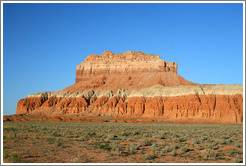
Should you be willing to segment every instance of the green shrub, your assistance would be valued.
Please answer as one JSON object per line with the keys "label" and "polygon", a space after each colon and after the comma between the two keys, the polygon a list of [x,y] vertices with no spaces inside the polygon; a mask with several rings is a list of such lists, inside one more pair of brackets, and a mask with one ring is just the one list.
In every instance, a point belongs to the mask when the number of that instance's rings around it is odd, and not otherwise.
{"label": "green shrub", "polygon": [[234,145],[238,148],[242,147],[242,144],[240,144],[237,142],[235,142]]}
{"label": "green shrub", "polygon": [[240,163],[240,159],[241,158],[237,157],[235,158],[234,159],[235,164],[236,163]]}
{"label": "green shrub", "polygon": [[200,150],[202,149],[202,147],[198,145],[195,145],[195,149]]}
{"label": "green shrub", "polygon": [[128,142],[132,142],[134,140],[132,138],[128,138],[127,140]]}
{"label": "green shrub", "polygon": [[3,158],[6,160],[9,156],[9,155],[8,151],[4,148],[3,149]]}
{"label": "green shrub", "polygon": [[173,149],[169,146],[166,146],[165,149],[167,152],[171,152],[172,150]]}
{"label": "green shrub", "polygon": [[148,146],[152,145],[151,140],[145,139],[140,139],[139,141],[139,145],[142,146]]}
{"label": "green shrub", "polygon": [[129,152],[130,150],[130,146],[128,145],[126,145],[126,151]]}
{"label": "green shrub", "polygon": [[199,140],[198,139],[194,139],[192,143],[192,145],[199,144]]}
{"label": "green shrub", "polygon": [[13,153],[11,153],[11,158],[12,162],[16,163],[20,161],[19,154],[15,152]]}
{"label": "green shrub", "polygon": [[97,142],[95,145],[97,148],[102,149],[109,151],[112,149],[109,145],[105,143]]}
{"label": "green shrub", "polygon": [[60,138],[56,140],[56,144],[57,146],[61,146],[62,145],[61,140]]}
{"label": "green shrub", "polygon": [[221,140],[217,139],[213,142],[213,145],[219,145],[221,142]]}
{"label": "green shrub", "polygon": [[153,159],[152,158],[147,152],[144,157],[145,157],[146,161],[147,160]]}
{"label": "green shrub", "polygon": [[139,146],[137,144],[133,143],[131,143],[131,147],[130,148],[134,150],[140,149],[139,148]]}
{"label": "green shrub", "polygon": [[211,159],[211,158],[215,159],[216,155],[217,156],[215,152],[211,150],[202,150],[204,151],[200,151],[201,157],[203,157],[205,159]]}
{"label": "green shrub", "polygon": [[79,159],[77,158],[73,158],[73,162],[76,163],[78,163]]}
{"label": "green shrub", "polygon": [[114,141],[110,144],[112,145],[109,147],[113,148],[111,149],[115,151],[121,148],[120,142],[118,141]]}
{"label": "green shrub", "polygon": [[154,143],[151,147],[151,150],[154,155],[158,154],[157,153],[158,148],[157,148],[155,144]]}
{"label": "green shrub", "polygon": [[157,145],[161,146],[165,146],[166,144],[163,142],[159,141],[158,140]]}
{"label": "green shrub", "polygon": [[180,145],[176,144],[175,143],[172,147],[174,148],[172,149],[178,149]]}
{"label": "green shrub", "polygon": [[205,146],[210,149],[213,149],[213,145],[209,144],[210,143],[205,143]]}
{"label": "green shrub", "polygon": [[181,146],[181,151],[184,153],[188,151],[188,147],[187,146],[183,146],[182,148]]}
{"label": "green shrub", "polygon": [[174,158],[176,155],[176,151],[177,150],[173,149],[171,154]]}

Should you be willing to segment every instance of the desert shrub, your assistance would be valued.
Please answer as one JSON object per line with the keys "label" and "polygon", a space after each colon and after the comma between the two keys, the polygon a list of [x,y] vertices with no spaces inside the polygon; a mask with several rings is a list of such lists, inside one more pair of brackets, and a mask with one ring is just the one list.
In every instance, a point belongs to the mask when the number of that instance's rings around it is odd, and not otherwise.
{"label": "desert shrub", "polygon": [[163,143],[165,142],[159,141],[158,140],[157,145],[161,146],[165,146],[167,144]]}
{"label": "desert shrub", "polygon": [[104,143],[100,142],[97,142],[96,144],[95,142],[95,146],[100,149],[103,149],[109,151],[112,149],[109,145],[103,142]]}
{"label": "desert shrub", "polygon": [[213,149],[213,145],[212,145],[209,143],[205,143],[205,146],[210,149]]}
{"label": "desert shrub", "polygon": [[228,139],[223,139],[222,142],[223,140],[222,144],[224,144],[229,145],[230,143]]}
{"label": "desert shrub", "polygon": [[134,140],[132,138],[128,138],[127,140],[128,142],[132,142]]}
{"label": "desert shrub", "polygon": [[172,147],[170,147],[169,145],[165,147],[165,149],[167,152],[171,152],[172,151]]}
{"label": "desert shrub", "polygon": [[56,141],[56,145],[59,146],[61,146],[62,145],[61,140],[59,137]]}
{"label": "desert shrub", "polygon": [[236,163],[240,163],[240,159],[241,158],[237,157],[235,158],[234,159],[235,164]]}
{"label": "desert shrub", "polygon": [[114,135],[110,135],[109,134],[108,139],[113,140],[114,140],[118,137]]}
{"label": "desert shrub", "polygon": [[117,140],[118,141],[114,141],[112,142],[110,147],[113,148],[111,149],[115,151],[121,148],[120,142]]}
{"label": "desert shrub", "polygon": [[175,144],[171,147],[174,149],[177,149],[181,146],[179,144]]}
{"label": "desert shrub", "polygon": [[77,158],[73,158],[73,162],[75,163],[78,163],[79,159],[76,157]]}
{"label": "desert shrub", "polygon": [[16,163],[20,161],[20,158],[18,153],[14,152],[10,154],[12,155],[10,156],[12,161],[12,162]]}
{"label": "desert shrub", "polygon": [[202,149],[202,147],[198,145],[195,145],[195,149],[200,150]]}
{"label": "desert shrub", "polygon": [[130,151],[132,148],[133,151],[139,149],[139,146],[137,144],[133,143],[131,143]]}
{"label": "desert shrub", "polygon": [[211,158],[215,159],[216,155],[217,156],[215,152],[211,150],[202,150],[204,151],[200,151],[201,157],[205,159],[213,159]]}
{"label": "desert shrub", "polygon": [[17,131],[17,128],[13,127],[4,127],[3,130],[3,132],[16,131]]}
{"label": "desert shrub", "polygon": [[206,136],[202,136],[200,139],[200,141],[210,140],[208,139],[210,138],[211,140],[211,138]]}
{"label": "desert shrub", "polygon": [[237,142],[235,142],[234,145],[238,148],[242,147],[242,144],[241,144]]}
{"label": "desert shrub", "polygon": [[181,149],[182,152],[184,153],[188,151],[188,147],[186,146],[182,146]]}
{"label": "desert shrub", "polygon": [[174,158],[176,155],[176,150],[174,148],[171,153],[171,154]]}
{"label": "desert shrub", "polygon": [[128,145],[126,145],[126,151],[129,152],[130,150],[130,146]]}
{"label": "desert shrub", "polygon": [[156,134],[158,135],[154,135],[151,137],[161,139],[165,139],[164,134]]}
{"label": "desert shrub", "polygon": [[229,149],[227,152],[228,156],[233,157],[236,155],[242,154],[242,152],[240,151],[237,150],[239,149]]}
{"label": "desert shrub", "polygon": [[164,151],[161,150],[159,153],[160,156],[163,156],[164,152]]}
{"label": "desert shrub", "polygon": [[216,139],[213,143],[213,145],[218,145],[222,142],[218,139]]}
{"label": "desert shrub", "polygon": [[3,158],[6,160],[9,156],[9,155],[8,151],[4,148],[3,149]]}
{"label": "desert shrub", "polygon": [[148,146],[152,145],[151,140],[145,139],[140,139],[139,141],[139,145],[142,146]]}
{"label": "desert shrub", "polygon": [[198,139],[194,139],[192,143],[193,147],[195,144],[199,144],[199,140]]}
{"label": "desert shrub", "polygon": [[140,135],[140,132],[139,131],[135,131],[134,130],[133,135]]}
{"label": "desert shrub", "polygon": [[156,144],[154,144],[151,146],[151,150],[154,155],[158,154],[157,153],[158,147],[157,149]]}
{"label": "desert shrub", "polygon": [[144,157],[147,161],[148,160],[152,159],[152,158],[147,152]]}
{"label": "desert shrub", "polygon": [[122,131],[118,134],[122,136],[127,136],[131,134],[131,132],[129,131],[123,130],[125,131]]}

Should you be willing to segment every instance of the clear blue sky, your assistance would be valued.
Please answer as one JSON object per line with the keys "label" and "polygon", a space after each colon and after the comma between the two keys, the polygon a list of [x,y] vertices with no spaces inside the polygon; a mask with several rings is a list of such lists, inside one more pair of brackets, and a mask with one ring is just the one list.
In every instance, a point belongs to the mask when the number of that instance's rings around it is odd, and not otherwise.
{"label": "clear blue sky", "polygon": [[57,91],[75,83],[76,65],[80,64],[89,54],[100,54],[106,50],[116,53],[122,53],[129,50],[136,51],[141,51],[146,53],[160,55],[163,60],[178,62],[178,74],[190,81],[203,84],[243,84],[243,4],[210,4],[4,4],[3,9],[3,44],[3,115],[14,114],[18,100],[25,97],[30,94],[45,91]]}

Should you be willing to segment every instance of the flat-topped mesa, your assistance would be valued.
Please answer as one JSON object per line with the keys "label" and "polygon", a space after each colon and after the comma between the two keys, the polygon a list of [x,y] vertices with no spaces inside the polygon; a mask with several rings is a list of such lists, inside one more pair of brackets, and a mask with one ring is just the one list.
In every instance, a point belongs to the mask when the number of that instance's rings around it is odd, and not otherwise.
{"label": "flat-topped mesa", "polygon": [[87,79],[93,76],[103,75],[126,74],[134,74],[145,73],[152,72],[150,73],[165,72],[172,72],[177,73],[177,63],[173,62],[168,62],[160,59],[160,56],[151,54],[146,54],[140,51],[137,52],[133,51],[127,51],[124,53],[115,53],[115,54],[109,51],[105,51],[102,55],[90,55],[79,65],[77,65],[76,72],[76,83],[77,83],[85,79]]}

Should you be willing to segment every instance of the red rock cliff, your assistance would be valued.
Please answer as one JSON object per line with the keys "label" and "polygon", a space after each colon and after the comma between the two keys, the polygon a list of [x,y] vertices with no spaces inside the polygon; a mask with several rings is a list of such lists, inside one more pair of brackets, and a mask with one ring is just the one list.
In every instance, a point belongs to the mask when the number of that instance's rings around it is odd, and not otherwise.
{"label": "red rock cliff", "polygon": [[128,51],[122,54],[114,54],[106,50],[102,55],[89,55],[76,69],[76,83],[58,92],[43,92],[28,96],[27,98],[18,101],[16,114],[56,116],[63,116],[75,114],[79,117],[98,116],[125,117],[123,118],[134,117],[142,117],[151,119],[155,118],[172,119],[174,120],[192,118],[221,123],[241,123],[243,119],[243,85],[201,85],[190,82],[186,80],[177,74],[177,63],[161,60],[159,56],[146,54],[141,52]]}

